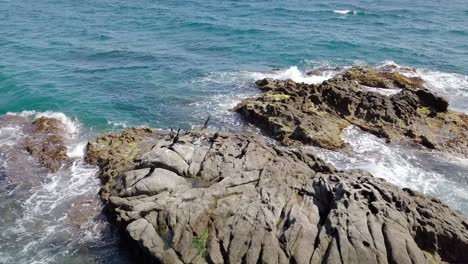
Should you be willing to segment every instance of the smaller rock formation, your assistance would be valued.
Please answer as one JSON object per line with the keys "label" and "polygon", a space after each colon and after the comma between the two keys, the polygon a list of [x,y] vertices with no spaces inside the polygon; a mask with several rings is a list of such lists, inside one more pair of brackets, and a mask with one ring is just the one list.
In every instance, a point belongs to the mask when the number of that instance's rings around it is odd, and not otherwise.
{"label": "smaller rock formation", "polygon": [[[9,165],[6,173],[10,179],[16,178],[20,179],[31,178],[28,176],[36,174],[39,169],[39,165],[52,172],[57,172],[67,159],[67,133],[65,125],[59,120],[54,118],[42,117],[33,120],[33,119],[26,117],[10,115],[2,115],[0,118],[0,128],[7,129],[4,133],[14,133],[14,135],[10,135],[12,141],[0,146],[0,154],[5,156],[8,161]],[[28,161],[30,155],[38,164]]]}
{"label": "smaller rock formation", "polygon": [[34,158],[43,166],[47,168],[52,172],[57,172],[64,162],[68,159],[67,154],[67,149],[65,141],[66,128],[60,120],[46,117],[40,117],[32,122],[32,126],[28,135],[24,142],[24,146],[30,155]]}
{"label": "smaller rock formation", "polygon": [[422,87],[424,82],[420,77],[408,77],[402,74],[397,71],[380,71],[370,67],[366,66],[355,66],[350,69],[346,71],[342,75],[343,79],[357,81],[359,84],[371,87],[382,88],[391,88],[393,89],[398,88],[405,89],[414,90],[418,89]]}
{"label": "smaller rock formation", "polygon": [[[338,76],[315,86],[288,80],[265,79],[257,81],[257,85],[263,92],[260,96],[242,101],[234,110],[240,113],[245,119],[261,128],[268,134],[287,145],[301,144],[310,144],[329,149],[340,149],[344,144],[340,136],[342,129],[350,125],[355,125],[363,130],[383,138],[390,142],[397,142],[405,140],[411,140],[432,149],[456,153],[468,158],[468,115],[448,110],[448,102],[442,98],[421,87],[422,81],[418,79],[405,77],[397,72],[380,72],[370,68],[354,67]],[[393,88],[403,88],[399,93],[388,96],[370,90],[361,84],[374,87]]]}

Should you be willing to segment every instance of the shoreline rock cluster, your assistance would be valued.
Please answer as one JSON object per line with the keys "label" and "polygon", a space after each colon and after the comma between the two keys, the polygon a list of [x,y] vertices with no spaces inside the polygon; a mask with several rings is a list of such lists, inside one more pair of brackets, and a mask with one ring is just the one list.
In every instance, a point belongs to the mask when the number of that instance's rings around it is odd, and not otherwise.
{"label": "shoreline rock cluster", "polygon": [[[448,103],[445,99],[434,94],[422,86],[423,81],[417,77],[407,77],[397,72],[378,71],[374,69],[365,67],[353,67],[334,78],[317,85],[311,85],[285,80],[264,79],[255,82],[262,92],[258,97],[246,99],[233,109],[239,113],[248,121],[258,126],[267,134],[287,145],[308,144],[334,150],[344,148],[344,143],[341,138],[341,131],[346,127],[354,125],[365,131],[369,132],[390,142],[412,141],[428,148],[455,153],[464,157],[468,157],[468,116],[448,109]],[[400,87],[401,91],[388,96],[374,91],[373,89],[385,90]]]}
{"label": "shoreline rock cluster", "polygon": [[[433,149],[468,157],[468,115],[450,110],[447,101],[424,88],[424,81],[417,77],[408,77],[392,69],[378,70],[367,67],[354,67],[321,84],[311,85],[285,80],[264,79],[255,82],[262,92],[259,96],[242,101],[234,110],[281,144],[267,142],[263,136],[251,133],[212,132],[206,129],[194,129],[190,131],[166,131],[147,128],[130,128],[117,133],[102,135],[88,143],[85,161],[99,167],[102,184],[100,195],[110,214],[119,224],[132,245],[139,249],[143,263],[423,263],[468,263],[468,219],[437,199],[406,188],[402,189],[361,170],[339,170],[317,157],[313,149],[301,146],[312,145],[339,151],[345,147],[340,132],[351,124],[391,142],[411,142]],[[28,154],[49,171],[56,172],[68,160],[64,125],[57,119],[42,117],[33,121],[13,116],[1,116],[0,124],[21,124],[26,135],[21,141],[22,151],[16,152],[5,145],[5,151],[18,161],[26,159]],[[71,211],[77,225],[82,223],[93,206],[86,200]]]}
{"label": "shoreline rock cluster", "polygon": [[[309,85],[288,80],[261,79],[256,83],[263,93],[257,97],[244,100],[234,110],[284,145],[266,143],[262,136],[246,133],[214,133],[202,128],[182,133],[148,129],[127,129],[120,133],[101,136],[87,145],[87,161],[100,167],[103,184],[101,196],[131,242],[140,249],[145,263],[427,263],[468,263],[468,222],[466,217],[450,209],[439,200],[408,189],[401,189],[362,170],[341,171],[324,162],[309,149],[300,146],[309,144],[336,150],[344,147],[340,132],[347,126],[355,125],[390,142],[412,141],[429,148],[468,156],[468,119],[466,115],[449,110],[447,101],[423,87],[423,79],[407,76],[391,70],[381,71],[365,67],[354,67],[319,85]],[[375,89],[401,89],[389,95]]]}

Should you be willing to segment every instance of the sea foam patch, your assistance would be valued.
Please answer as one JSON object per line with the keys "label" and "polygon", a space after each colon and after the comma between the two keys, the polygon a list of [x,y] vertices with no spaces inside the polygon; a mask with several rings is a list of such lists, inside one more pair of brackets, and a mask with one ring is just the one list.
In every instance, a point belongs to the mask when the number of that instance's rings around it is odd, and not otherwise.
{"label": "sea foam patch", "polygon": [[[98,169],[85,163],[84,158],[87,141],[87,136],[81,128],[81,124],[62,113],[56,112],[47,112],[25,111],[18,113],[7,113],[11,115],[21,117],[21,119],[11,119],[14,125],[6,125],[0,128],[0,168],[7,168],[18,165],[18,156],[15,151],[29,155],[21,149],[21,143],[25,136],[22,127],[33,119],[43,117],[56,118],[63,123],[71,137],[67,142],[67,154],[70,159],[57,173],[48,173],[44,170],[28,170],[27,162],[36,162],[32,159],[21,159],[21,167],[25,169],[24,177],[29,177],[35,180],[30,182],[22,179],[20,183],[11,185],[16,187],[11,189],[8,184],[0,186],[0,198],[3,202],[0,209],[6,204],[9,212],[0,216],[0,237],[8,237],[9,239],[0,244],[0,263],[14,263],[12,256],[26,263],[62,263],[60,259],[76,252],[79,248],[88,243],[102,243],[103,231],[109,225],[98,216],[102,206],[97,195],[100,187],[100,182],[96,176]],[[9,178],[11,170],[5,169],[5,178]],[[87,206],[75,207],[82,204]]]}
{"label": "sea foam patch", "polygon": [[[396,185],[409,188],[438,197],[456,208],[466,211],[468,210],[468,195],[465,190],[468,188],[468,183],[465,175],[468,170],[468,159],[455,158],[447,154],[443,154],[417,146],[394,144],[387,144],[384,140],[373,135],[360,130],[357,127],[351,126],[343,130],[342,135],[343,140],[351,146],[352,152],[348,153],[339,152],[313,147],[321,158],[340,169],[363,169],[370,172],[376,177],[380,177]],[[440,171],[437,167],[445,169]]]}
{"label": "sea foam patch", "polygon": [[335,13],[344,15],[345,14],[356,14],[356,11],[350,10],[334,10],[333,12]]}
{"label": "sea foam patch", "polygon": [[314,84],[318,84],[324,81],[334,77],[339,72],[334,70],[324,71],[320,74],[316,74],[308,75],[303,72],[299,70],[297,66],[293,66],[283,71],[279,71],[275,73],[264,73],[256,72],[252,73],[252,77],[256,80],[265,78],[269,78],[283,80],[291,79],[292,80],[299,83]]}

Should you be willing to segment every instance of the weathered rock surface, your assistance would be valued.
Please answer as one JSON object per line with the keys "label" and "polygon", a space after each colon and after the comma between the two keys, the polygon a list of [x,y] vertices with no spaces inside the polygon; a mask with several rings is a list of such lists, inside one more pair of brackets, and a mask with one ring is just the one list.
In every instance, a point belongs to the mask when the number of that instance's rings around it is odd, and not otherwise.
{"label": "weathered rock surface", "polygon": [[[343,147],[343,142],[340,136],[342,129],[350,125],[354,125],[364,130],[386,139],[390,142],[410,140],[430,148],[456,153],[468,158],[468,115],[449,110],[447,101],[424,88],[420,88],[420,80],[408,78],[396,72],[381,72],[368,68],[355,67],[340,75],[319,85],[311,85],[285,80],[264,79],[255,82],[263,92],[260,96],[244,100],[234,110],[240,113],[245,119],[261,128],[267,133],[287,145],[301,144],[310,144],[329,149],[339,149]],[[403,89],[399,92],[389,96],[370,90],[361,84],[377,87],[392,88],[397,87]]]}
{"label": "weathered rock surface", "polygon": [[339,171],[316,157],[308,150],[274,146],[253,135],[213,134],[203,130],[196,130],[178,135],[167,132],[134,129],[100,138],[88,145],[88,160],[100,165],[105,185],[103,195],[130,239],[142,250],[145,261],[149,263],[403,263],[468,263],[468,223],[465,217],[453,211],[438,200],[407,189],[400,189],[363,171]]}
{"label": "weathered rock surface", "polygon": [[[122,172],[130,170],[138,164],[135,161],[137,155],[143,150],[152,146],[150,141],[151,139],[158,140],[154,132],[149,129],[128,129],[118,135],[112,134],[99,137],[96,142],[89,142],[87,148],[86,162],[100,166],[101,171],[100,176],[104,184],[103,188],[101,190],[101,196],[105,201],[108,198],[110,189],[107,183],[114,182],[115,178],[119,176]],[[154,138],[150,138],[151,134]]]}

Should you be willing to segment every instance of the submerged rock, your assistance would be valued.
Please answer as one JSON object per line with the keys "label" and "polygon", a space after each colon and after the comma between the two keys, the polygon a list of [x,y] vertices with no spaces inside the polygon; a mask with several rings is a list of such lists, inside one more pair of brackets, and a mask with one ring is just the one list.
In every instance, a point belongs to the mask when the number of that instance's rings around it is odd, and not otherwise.
{"label": "submerged rock", "polygon": [[75,200],[71,205],[68,211],[67,215],[69,220],[71,224],[77,228],[81,229],[86,228],[86,225],[97,218],[100,217],[101,209],[99,202],[99,200],[92,197],[80,197]]}
{"label": "submerged rock", "polygon": [[[368,68],[352,68],[340,76],[316,85],[310,85],[289,80],[283,80],[263,79],[256,82],[257,86],[264,92],[260,96],[242,101],[234,110],[240,113],[245,119],[261,128],[268,134],[288,145],[292,145],[300,143],[314,145],[329,149],[341,149],[344,143],[340,136],[343,129],[350,125],[355,125],[363,130],[393,142],[405,140],[411,140],[430,148],[456,153],[468,158],[468,115],[448,110],[448,102],[444,99],[423,88],[418,88],[418,81],[411,84],[401,81],[396,82],[398,74],[391,78],[394,82],[391,86],[387,79],[382,79],[381,75],[388,77],[386,72],[381,72]],[[388,96],[368,89],[359,83],[377,87],[388,87],[395,86],[404,88],[400,92]]]}
{"label": "submerged rock", "polygon": [[452,210],[438,200],[407,189],[401,189],[360,170],[340,171],[316,157],[311,150],[281,147],[267,143],[259,136],[247,134],[238,135],[197,130],[180,134],[150,130],[127,130],[122,133],[103,136],[88,145],[88,160],[100,165],[103,174],[113,176],[103,178],[106,191],[102,193],[117,219],[122,224],[127,235],[143,253],[143,259],[149,263],[403,263],[468,262],[468,223],[465,217]]}

